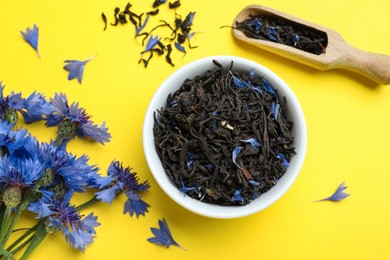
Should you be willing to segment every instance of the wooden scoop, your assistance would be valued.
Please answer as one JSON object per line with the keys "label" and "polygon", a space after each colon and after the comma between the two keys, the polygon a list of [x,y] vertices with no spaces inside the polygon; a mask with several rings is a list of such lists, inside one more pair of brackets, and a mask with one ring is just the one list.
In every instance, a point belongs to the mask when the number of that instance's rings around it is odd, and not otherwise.
{"label": "wooden scoop", "polygon": [[380,84],[390,84],[390,56],[386,55],[373,53],[360,50],[350,45],[342,38],[340,34],[335,31],[303,20],[273,9],[259,5],[250,5],[245,8],[239,13],[234,21],[233,27],[238,23],[250,18],[254,15],[269,15],[274,17],[278,17],[289,20],[293,23],[303,25],[325,33],[327,36],[328,43],[326,47],[325,52],[319,55],[314,54],[285,45],[265,40],[261,40],[247,37],[243,32],[237,29],[233,29],[233,35],[240,40],[293,60],[294,60],[321,70],[327,70],[335,68],[341,68],[356,72],[361,74]]}

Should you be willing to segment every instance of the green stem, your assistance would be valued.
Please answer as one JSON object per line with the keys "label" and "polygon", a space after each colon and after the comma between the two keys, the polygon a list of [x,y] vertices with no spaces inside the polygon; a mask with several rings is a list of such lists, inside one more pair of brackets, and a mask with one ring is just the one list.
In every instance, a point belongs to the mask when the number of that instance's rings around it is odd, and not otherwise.
{"label": "green stem", "polygon": [[0,231],[0,249],[3,249],[6,241],[7,241],[6,237],[7,233],[7,229],[9,221],[11,217],[12,208],[6,207],[2,221]]}
{"label": "green stem", "polygon": [[97,196],[94,196],[93,198],[86,202],[82,204],[75,208],[79,211],[80,211],[92,205],[93,205],[99,201],[97,198]]}
{"label": "green stem", "polygon": [[[22,213],[29,203],[34,200],[36,196],[36,192],[30,190],[24,197],[20,205],[18,206],[11,223],[10,224],[7,231],[4,235],[2,233],[0,234],[4,236],[3,238],[4,239],[0,240],[0,248],[4,248],[6,244],[16,225],[16,224],[20,217]],[[6,213],[8,209],[7,207],[6,211]],[[2,232],[4,231],[2,228]]]}
{"label": "green stem", "polygon": [[[11,244],[7,249],[7,251],[11,251],[14,248],[19,244],[27,237],[37,229],[39,223],[35,224],[32,228],[27,229],[27,231]],[[31,238],[30,236],[29,240]],[[16,231],[15,229],[14,231]]]}
{"label": "green stem", "polygon": [[58,147],[63,143],[64,139],[59,136],[57,136],[54,142],[54,145]]}
{"label": "green stem", "polygon": [[48,233],[46,229],[44,221],[40,221],[37,228],[35,233],[32,237],[29,245],[24,253],[20,259],[23,260],[27,259],[27,258],[32,252],[44,239]]}
{"label": "green stem", "polygon": [[1,255],[9,259],[15,259],[13,255],[9,252],[1,248],[0,249],[0,255]]}
{"label": "green stem", "polygon": [[16,248],[17,249],[12,250],[11,252],[13,255],[17,253],[18,252],[29,243],[32,241],[33,237],[32,235],[31,237],[30,237]]}

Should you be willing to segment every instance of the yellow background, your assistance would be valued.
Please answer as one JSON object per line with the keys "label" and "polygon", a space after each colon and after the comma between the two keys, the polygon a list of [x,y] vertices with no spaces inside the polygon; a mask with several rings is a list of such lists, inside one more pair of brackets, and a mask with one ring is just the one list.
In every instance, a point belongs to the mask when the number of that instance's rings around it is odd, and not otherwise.
{"label": "yellow background", "polygon": [[[113,139],[104,146],[76,139],[69,146],[69,150],[78,155],[88,153],[91,163],[98,164],[103,175],[112,160],[117,159],[132,167],[143,180],[149,179],[152,187],[143,198],[152,206],[147,215],[138,219],[122,214],[125,198],[116,199],[112,205],[98,204],[92,208],[102,225],[97,228],[97,237],[84,254],[71,248],[60,233],[48,237],[32,255],[30,259],[198,259],[390,259],[390,166],[388,157],[390,153],[390,86],[377,85],[359,75],[342,70],[319,71],[234,40],[229,28],[220,29],[224,25],[230,25],[238,12],[249,4],[261,4],[338,31],[349,43],[361,49],[379,53],[390,54],[389,14],[390,2],[382,0],[311,0],[264,0],[260,2],[245,0],[183,1],[178,13],[184,16],[191,11],[196,11],[193,28],[197,33],[192,43],[200,47],[188,51],[186,57],[174,50],[172,57],[176,66],[172,67],[165,63],[164,57],[152,59],[147,69],[137,63],[143,48],[134,38],[134,29],[130,24],[103,29],[102,12],[106,14],[109,23],[113,21],[112,14],[116,5],[123,9],[127,1],[94,0],[40,1],[10,1],[2,0],[0,4],[0,78],[6,86],[4,94],[22,91],[25,97],[36,89],[51,98],[55,92],[65,92],[70,101],[76,101],[92,115],[95,123],[106,121]],[[241,56],[255,61],[273,70],[292,88],[301,104],[307,121],[308,135],[307,157],[299,176],[289,191],[276,203],[262,212],[244,218],[227,220],[210,219],[193,214],[177,205],[160,189],[150,173],[143,153],[142,138],[143,117],[149,101],[158,87],[168,75],[187,63],[202,57],[227,54]],[[188,250],[160,247],[145,241],[152,236],[149,227],[157,227],[157,221],[163,217],[166,219],[176,240]],[[95,56],[86,66],[82,84],[67,80],[67,72],[62,69],[65,59],[83,60]],[[19,31],[35,24],[39,27],[39,45],[41,59],[23,39]],[[331,195],[342,181],[346,182],[351,196],[338,203],[311,201]],[[55,134],[55,128],[45,129],[40,122],[28,127],[41,141],[49,141]],[[148,29],[160,19],[173,21],[173,12],[164,4],[159,15],[151,18]],[[137,13],[151,10],[152,1],[135,1],[131,10]],[[31,223],[32,214],[24,216],[22,226]]]}

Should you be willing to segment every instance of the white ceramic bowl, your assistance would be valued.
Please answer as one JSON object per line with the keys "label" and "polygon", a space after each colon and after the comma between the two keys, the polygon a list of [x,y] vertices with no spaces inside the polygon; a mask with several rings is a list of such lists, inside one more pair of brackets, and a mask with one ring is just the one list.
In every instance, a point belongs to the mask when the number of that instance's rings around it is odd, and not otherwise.
{"label": "white ceramic bowl", "polygon": [[[176,71],[163,82],[154,95],[149,105],[144,119],[143,132],[143,143],[144,151],[148,165],[155,179],[164,192],[176,202],[185,208],[191,211],[204,216],[215,218],[234,218],[246,216],[262,210],[266,208],[278,200],[290,187],[297,177],[303,163],[306,151],[307,137],[306,125],[301,107],[297,99],[292,91],[285,82],[270,70],[255,62],[243,58],[232,56],[214,56],[197,60],[182,67]],[[287,113],[289,118],[294,124],[292,132],[294,139],[294,145],[296,154],[292,157],[288,170],[272,188],[267,192],[262,194],[256,199],[247,205],[241,206],[220,206],[199,201],[183,194],[179,190],[170,180],[164,170],[155,148],[153,129],[154,121],[154,113],[156,110],[166,106],[166,100],[168,95],[174,92],[181,87],[182,83],[188,78],[192,78],[216,67],[212,60],[216,60],[226,67],[230,65],[232,60],[234,62],[233,71],[244,71],[249,72],[254,69],[257,75],[263,76],[274,88],[278,90],[278,95],[286,97],[288,109]]]}

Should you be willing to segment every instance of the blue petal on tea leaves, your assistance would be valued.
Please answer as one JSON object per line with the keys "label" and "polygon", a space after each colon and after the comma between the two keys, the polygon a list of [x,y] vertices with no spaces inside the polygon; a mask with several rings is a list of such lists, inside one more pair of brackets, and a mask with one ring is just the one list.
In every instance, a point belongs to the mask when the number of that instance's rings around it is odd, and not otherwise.
{"label": "blue petal on tea leaves", "polygon": [[252,86],[252,89],[257,92],[261,95],[263,95],[263,93],[261,89],[257,86]]}
{"label": "blue petal on tea leaves", "polygon": [[154,38],[152,34],[149,39],[143,52],[141,53],[144,53],[151,50],[152,49],[157,45],[160,40],[157,35]]}
{"label": "blue petal on tea leaves", "polygon": [[300,39],[299,35],[295,33],[295,34],[292,35],[292,39],[294,43],[295,46],[300,40]]}
{"label": "blue petal on tea leaves", "polygon": [[63,61],[67,64],[62,68],[69,72],[68,79],[69,80],[71,80],[77,77],[79,83],[81,84],[82,82],[83,75],[85,64],[91,60],[93,58],[91,58],[84,61],[72,60],[67,60]]}
{"label": "blue petal on tea leaves", "polygon": [[338,187],[336,191],[330,196],[326,198],[318,200],[316,201],[327,201],[325,200],[336,202],[341,201],[351,195],[349,194],[344,192],[347,187],[345,186],[345,182],[342,182]]}
{"label": "blue petal on tea leaves", "polygon": [[233,81],[235,85],[239,88],[246,88],[251,86],[251,84],[243,80],[242,80],[233,74],[231,74],[232,76]]}
{"label": "blue petal on tea leaves", "polygon": [[251,19],[248,25],[254,29],[255,30],[260,30],[263,24],[262,22],[257,19]]}
{"label": "blue petal on tea leaves", "polygon": [[256,72],[254,68],[250,70],[250,78],[252,79],[256,76]]}
{"label": "blue petal on tea leaves", "polygon": [[279,112],[280,108],[280,104],[273,102],[272,101],[271,112],[273,115],[275,120],[278,120]]}
{"label": "blue petal on tea leaves", "polygon": [[237,189],[234,193],[231,200],[233,202],[237,202],[244,203],[244,200],[242,196],[241,195],[241,190],[239,189]]}
{"label": "blue petal on tea leaves", "polygon": [[271,86],[267,80],[263,79],[262,78],[261,85],[267,92],[268,92],[273,95],[277,98],[277,95],[275,91]]}
{"label": "blue petal on tea leaves", "polygon": [[241,142],[250,143],[253,148],[256,149],[259,147],[261,147],[261,143],[255,138],[251,138],[247,139],[240,139]]}
{"label": "blue petal on tea leaves", "polygon": [[181,174],[180,177],[180,192],[181,192],[185,194],[189,191],[195,190],[197,188],[195,187],[186,187],[182,179]]}
{"label": "blue petal on tea leaves", "polygon": [[249,183],[256,187],[260,185],[260,183],[255,181],[252,179],[248,180]]}
{"label": "blue petal on tea leaves", "polygon": [[145,27],[149,19],[150,15],[148,14],[145,19],[143,23],[140,25],[136,27],[136,35],[137,37],[140,33]]}
{"label": "blue petal on tea leaves", "polygon": [[243,168],[239,166],[236,161],[237,159],[238,154],[240,153],[243,148],[244,147],[238,146],[234,148],[232,154],[232,158],[233,162],[238,168],[242,169]]}
{"label": "blue petal on tea leaves", "polygon": [[278,41],[276,37],[277,36],[276,29],[272,27],[270,27],[268,37],[270,40],[278,42],[276,41]]}
{"label": "blue petal on tea leaves", "polygon": [[26,32],[20,31],[24,39],[27,43],[35,49],[38,54],[39,57],[40,55],[38,48],[38,40],[39,28],[34,24],[33,28],[28,28],[27,27]]}
{"label": "blue petal on tea leaves", "polygon": [[163,218],[163,219],[158,221],[159,225],[159,229],[157,228],[151,228],[152,234],[153,232],[154,237],[148,238],[147,241],[154,243],[158,245],[162,245],[168,248],[172,245],[176,246],[184,250],[186,250],[178,244],[174,239],[170,231],[167,223],[165,219]]}
{"label": "blue petal on tea leaves", "polygon": [[289,163],[286,158],[284,154],[280,153],[278,153],[276,157],[277,157],[277,158],[282,160],[282,164],[287,168],[289,167]]}
{"label": "blue petal on tea leaves", "polygon": [[175,42],[175,44],[174,44],[176,48],[177,49],[182,52],[185,53],[186,53],[186,51],[185,47],[180,44],[181,43]]}

